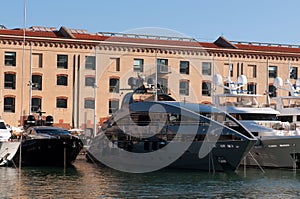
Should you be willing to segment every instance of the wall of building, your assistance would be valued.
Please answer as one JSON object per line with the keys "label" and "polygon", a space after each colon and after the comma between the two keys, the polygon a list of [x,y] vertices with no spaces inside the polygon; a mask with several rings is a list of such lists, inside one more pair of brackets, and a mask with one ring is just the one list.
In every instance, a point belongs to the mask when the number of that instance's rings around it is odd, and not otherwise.
{"label": "wall of building", "polygon": [[[229,61],[233,66],[233,73],[231,80],[236,82],[239,75],[246,75],[249,83],[256,84],[256,93],[264,95],[259,102],[266,103],[268,98],[265,94],[268,89],[268,85],[273,83],[274,78],[268,78],[268,66],[277,66],[278,76],[286,79],[288,75],[288,64],[294,67],[299,67],[299,59],[286,57],[279,54],[265,55],[266,52],[256,52],[255,56],[246,50],[215,49],[206,49],[199,47],[199,49],[187,49],[181,46],[150,46],[145,43],[134,44],[123,42],[117,42],[113,44],[109,41],[100,42],[96,46],[94,43],[83,45],[81,40],[77,42],[72,40],[72,44],[68,44],[46,40],[39,42],[28,42],[25,46],[23,60],[23,46],[21,41],[12,41],[8,42],[0,37],[0,90],[1,94],[0,101],[0,110],[2,118],[9,124],[15,126],[23,124],[21,119],[29,114],[30,90],[28,85],[30,80],[30,65],[32,65],[32,74],[42,75],[42,90],[33,90],[31,96],[42,99],[42,110],[48,115],[53,115],[55,124],[66,124],[70,127],[88,129],[92,133],[95,121],[98,126],[109,114],[109,100],[118,100],[121,106],[122,99],[130,90],[128,79],[139,75],[154,76],[157,59],[168,59],[168,73],[157,75],[161,78],[165,78],[168,83],[168,91],[176,100],[200,103],[212,103],[212,96],[202,96],[202,82],[210,82],[213,90],[213,74],[220,74],[225,82],[229,72]],[[16,73],[16,89],[4,89],[4,77],[7,72]],[[4,96],[15,96],[15,113],[4,111]],[[5,52],[16,52],[16,66],[5,66]],[[57,67],[57,55],[68,55],[68,69],[62,69]],[[85,65],[86,56],[96,56],[96,70],[86,69]],[[110,78],[119,78],[119,92],[115,93],[110,92],[109,83]],[[144,72],[133,71],[134,59],[144,59]],[[185,80],[189,82],[189,95],[180,95],[180,80]],[[202,62],[211,62],[212,70],[210,75],[202,75]],[[180,61],[189,61],[189,74],[180,74]],[[56,98],[67,98],[67,108],[56,108]],[[96,96],[96,116],[93,108],[85,108],[85,99],[94,100]],[[67,86],[56,85],[58,75],[68,76]],[[85,86],[85,77],[95,77],[97,89],[91,86]],[[211,95],[218,93],[223,93],[223,88],[216,88],[215,92],[211,91]],[[278,91],[277,95],[288,95],[287,91]],[[36,59],[37,54],[43,58],[40,63]],[[119,71],[117,67],[117,59],[119,59]],[[255,66],[257,74],[253,74]]]}

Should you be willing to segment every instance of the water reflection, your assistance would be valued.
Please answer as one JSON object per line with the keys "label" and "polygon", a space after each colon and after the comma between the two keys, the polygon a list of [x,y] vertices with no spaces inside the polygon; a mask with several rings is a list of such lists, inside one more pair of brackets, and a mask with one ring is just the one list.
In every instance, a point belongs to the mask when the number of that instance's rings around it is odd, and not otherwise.
{"label": "water reflection", "polygon": [[132,174],[119,172],[105,167],[101,167],[88,163],[82,158],[75,163],[74,168],[69,168],[65,171],[61,168],[22,168],[19,179],[18,169],[10,168],[0,168],[1,186],[0,190],[1,198],[105,198],[212,198],[295,198],[300,196],[300,171],[294,172],[290,170],[269,169],[264,173],[257,169],[247,169],[245,174],[243,170],[239,170],[235,173],[211,173],[195,171],[169,170],[158,171],[153,173],[139,174]]}

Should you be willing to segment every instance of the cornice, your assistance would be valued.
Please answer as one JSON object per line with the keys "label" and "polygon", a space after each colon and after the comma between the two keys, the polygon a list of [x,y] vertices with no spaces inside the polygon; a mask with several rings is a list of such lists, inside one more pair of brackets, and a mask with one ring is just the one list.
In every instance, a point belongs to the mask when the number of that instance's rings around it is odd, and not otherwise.
{"label": "cornice", "polygon": [[[141,53],[153,53],[173,55],[198,56],[219,57],[227,57],[229,56],[233,58],[261,59],[278,60],[287,60],[298,61],[300,58],[300,53],[275,52],[273,51],[263,51],[245,50],[237,49],[215,48],[207,48],[200,46],[176,46],[159,44],[135,43],[122,42],[106,41],[100,41],[80,40],[76,39],[56,38],[48,38],[26,37],[25,46],[45,47],[56,48],[62,48],[79,49],[92,50],[97,46],[99,50],[120,52]],[[12,45],[23,46],[24,40],[21,36],[7,35],[0,35],[0,44],[7,45]]]}
{"label": "cornice", "polygon": [[[25,46],[29,46],[31,45],[35,47],[42,47],[61,48],[81,49],[86,49],[90,50],[95,48],[96,43],[94,42],[89,43],[85,42],[75,41],[70,41],[66,39],[51,39],[42,38],[44,39],[38,38],[32,38],[26,37],[25,44]],[[9,45],[14,45],[21,46],[24,44],[24,40],[20,37],[9,37],[0,35],[0,44]]]}

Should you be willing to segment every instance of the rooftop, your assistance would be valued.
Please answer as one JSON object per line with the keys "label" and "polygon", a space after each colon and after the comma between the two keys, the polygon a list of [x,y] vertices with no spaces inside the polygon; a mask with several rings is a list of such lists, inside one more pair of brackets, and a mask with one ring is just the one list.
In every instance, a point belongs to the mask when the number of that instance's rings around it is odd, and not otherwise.
{"label": "rooftop", "polygon": [[257,42],[233,41],[229,41],[225,38],[221,36],[214,42],[206,42],[198,41],[193,38],[155,35],[136,34],[104,32],[90,33],[86,30],[80,29],[74,29],[63,27],[63,26],[58,29],[54,27],[33,26],[29,28],[24,29],[20,28],[8,29],[3,25],[0,25],[0,38],[8,38],[12,37],[21,39],[25,34],[27,38],[44,39],[48,38],[57,39],[64,39],[67,41],[71,39],[79,42],[82,41],[99,42],[104,41],[129,43],[144,44],[167,45],[167,46],[196,47],[208,48],[212,49],[227,50],[242,51],[278,53],[300,53],[300,45],[290,44],[280,44]]}

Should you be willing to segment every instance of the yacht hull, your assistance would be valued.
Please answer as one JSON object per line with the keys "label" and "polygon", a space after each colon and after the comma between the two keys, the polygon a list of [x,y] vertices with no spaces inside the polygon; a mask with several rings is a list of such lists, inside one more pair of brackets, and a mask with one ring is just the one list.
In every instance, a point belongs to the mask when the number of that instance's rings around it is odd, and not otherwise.
{"label": "yacht hull", "polygon": [[24,140],[21,144],[21,151],[19,150],[17,155],[14,157],[14,161],[19,163],[20,159],[19,153],[21,152],[21,162],[22,166],[62,166],[64,165],[69,166],[75,161],[77,156],[83,147],[82,143],[79,138],[67,139],[62,138],[60,139],[36,139]]}
{"label": "yacht hull", "polygon": [[[209,153],[203,158],[199,158],[199,152],[203,142],[199,141],[197,142],[193,142],[185,152],[179,158],[169,165],[168,164],[167,168],[183,169],[192,169],[208,171],[235,171],[238,167],[241,161],[248,153],[256,141],[254,140],[247,141],[220,141],[216,143],[210,143],[206,142],[206,144],[211,145],[212,147]],[[118,154],[118,149],[111,147],[105,147],[98,145],[100,146],[93,146],[88,150],[87,157],[89,161],[95,162],[102,164],[101,160],[109,159],[110,162],[116,160],[111,164],[122,164],[123,168],[138,167],[150,167],[149,162],[159,164],[159,160],[150,160],[144,159],[144,161],[140,161],[138,165],[132,163]],[[145,153],[143,143],[139,143],[135,146],[133,146],[131,152],[136,153]],[[167,159],[175,155],[171,153],[163,157]],[[183,143],[178,142],[178,147]],[[155,158],[159,159],[162,157],[157,157]],[[96,147],[99,150],[95,150]],[[156,164],[151,166],[157,166]]]}
{"label": "yacht hull", "polygon": [[12,142],[8,141],[6,142],[0,142],[0,166],[7,166],[14,163],[12,161],[15,156],[16,155],[20,145],[20,142]]}
{"label": "yacht hull", "polygon": [[264,167],[285,168],[300,168],[300,137],[291,136],[289,137],[283,137],[275,136],[273,137],[265,137],[261,138],[260,142],[253,147],[250,151],[246,158],[246,161],[242,163],[248,166],[260,166]]}

